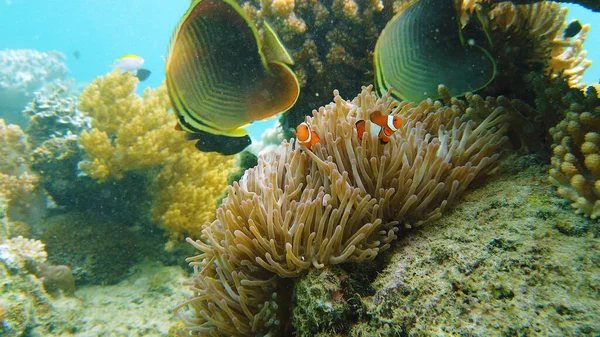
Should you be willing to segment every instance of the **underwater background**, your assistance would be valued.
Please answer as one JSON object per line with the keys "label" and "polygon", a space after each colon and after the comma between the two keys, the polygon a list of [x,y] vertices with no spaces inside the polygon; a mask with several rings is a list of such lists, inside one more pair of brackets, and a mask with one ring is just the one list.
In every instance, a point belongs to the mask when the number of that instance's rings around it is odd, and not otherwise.
{"label": "underwater background", "polygon": [[[458,93],[443,85],[426,100],[403,100],[382,70],[374,44],[385,25],[400,13],[411,13],[402,3],[415,4],[435,21],[445,16],[430,12],[434,0],[286,0],[258,1],[204,0],[244,11],[233,16],[259,30],[258,49],[266,55],[268,26],[297,63],[288,65],[301,91],[288,113],[247,126],[253,144],[240,154],[210,152],[195,142],[203,134],[182,121],[195,114],[183,108],[191,98],[175,89],[178,78],[166,65],[185,63],[168,45],[181,20],[191,20],[189,0],[65,1],[0,0],[0,336],[589,336],[600,336],[600,25],[600,14],[575,4],[537,4],[518,11],[508,2],[489,13],[492,26],[468,32],[490,38],[499,46],[493,55],[495,80]],[[479,0],[464,0],[465,26],[471,30]],[[135,74],[140,58],[150,74],[146,79]],[[567,38],[572,19],[584,25]],[[270,62],[286,58],[276,53],[265,57]],[[382,82],[392,94],[381,92]],[[560,8],[570,9],[564,18]]]}

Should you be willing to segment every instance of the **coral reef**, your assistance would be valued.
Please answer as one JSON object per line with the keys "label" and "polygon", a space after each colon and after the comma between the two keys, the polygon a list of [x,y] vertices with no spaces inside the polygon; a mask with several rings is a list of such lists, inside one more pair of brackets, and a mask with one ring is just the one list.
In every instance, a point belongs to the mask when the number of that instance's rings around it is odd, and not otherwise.
{"label": "coral reef", "polygon": [[59,290],[68,295],[73,295],[75,288],[75,283],[70,268],[66,266],[54,266],[46,263],[47,258],[47,254],[45,250],[45,244],[39,240],[29,239],[20,236],[9,239],[0,245],[0,258],[8,269],[16,273],[26,273],[37,276],[43,282],[46,293],[53,293],[57,294]]}
{"label": "coral reef", "polygon": [[38,188],[39,182],[39,177],[29,170],[29,147],[25,139],[25,135],[18,125],[6,125],[5,121],[0,118],[0,207],[2,216],[3,227],[0,232],[0,238],[13,236],[10,229],[11,223],[22,221],[31,224],[38,220],[45,210],[46,204],[45,196],[43,190]]}
{"label": "coral reef", "polygon": [[[503,99],[491,100],[481,105],[482,98],[461,101],[450,97],[442,86],[440,93],[446,102],[426,100],[417,106],[396,102],[387,95],[379,99],[372,91],[372,87],[367,87],[352,101],[345,101],[335,92],[334,102],[313,112],[307,122],[321,137],[321,141],[311,150],[285,142],[280,150],[259,160],[258,166],[248,170],[242,179],[228,188],[228,196],[217,211],[216,220],[203,226],[201,240],[187,240],[203,253],[188,259],[195,270],[195,277],[188,283],[195,296],[176,308],[190,336],[194,333],[241,336],[259,333],[276,335],[280,331],[286,303],[279,279],[299,276],[311,269],[339,263],[372,260],[380,252],[389,248],[400,229],[417,227],[439,218],[446,207],[456,199],[472,181],[493,169],[506,138],[502,104]],[[373,111],[400,116],[405,122],[386,145],[380,143],[373,125],[367,122],[367,135],[360,141],[353,125],[359,119],[367,120]],[[478,110],[487,117],[480,123],[473,122],[464,111]]]}
{"label": "coral reef", "polygon": [[5,310],[3,319],[0,323],[0,335],[10,337],[33,336],[46,336],[50,337],[71,335],[77,328],[77,322],[72,321],[72,313],[58,307],[51,297],[45,292],[43,282],[33,275],[28,273],[21,269],[17,270],[8,268],[0,259],[0,306]]}
{"label": "coral reef", "polygon": [[[564,31],[567,26],[565,20],[568,10],[553,2],[546,2],[529,5],[516,5],[510,2],[504,2],[493,7],[488,13],[495,57],[498,61],[498,77],[495,82],[495,89],[503,94],[512,91],[512,87],[523,83],[525,76],[532,71],[539,72],[544,71],[552,77],[561,76],[568,76],[570,85],[574,87],[580,87],[584,85],[581,81],[582,75],[591,64],[586,58],[587,52],[583,50],[583,44],[586,40],[590,25],[584,25],[582,29],[576,36],[569,38],[564,38]],[[521,91],[512,93],[522,99],[526,99]],[[519,41],[525,48],[515,45],[515,41]]]}
{"label": "coral reef", "polygon": [[201,153],[192,146],[185,148],[172,160],[167,163],[156,176],[154,186],[155,193],[152,213],[154,220],[166,229],[172,240],[182,241],[185,237],[200,232],[205,222],[214,220],[214,212],[217,206],[218,198],[226,188],[228,175],[235,171],[236,156],[225,156],[215,153]]}
{"label": "coral reef", "polygon": [[25,135],[19,126],[11,124],[7,125],[3,119],[0,119],[0,172],[9,175],[18,176],[28,171],[28,160],[29,148],[27,143],[25,140]]}
{"label": "coral reef", "polygon": [[91,179],[79,175],[77,163],[82,159],[83,152],[78,145],[79,135],[84,129],[89,129],[90,119],[84,113],[77,109],[77,96],[69,96],[68,87],[56,85],[53,91],[36,92],[33,101],[29,103],[23,112],[29,119],[28,126],[26,130],[27,141],[31,149],[31,159],[30,166],[40,177],[40,183],[58,207],[66,209],[76,208],[88,194],[81,191],[90,191]]}
{"label": "coral reef", "polygon": [[97,78],[82,93],[80,97],[79,109],[87,113],[91,119],[92,130],[83,130],[79,142],[89,158],[79,164],[82,172],[101,182],[109,178],[120,179],[127,172],[138,169],[149,169],[165,163],[167,159],[182,150],[187,144],[183,134],[172,133],[175,119],[168,111],[170,102],[164,85],[155,90],[147,89],[142,98],[134,93],[138,80],[133,74],[114,71],[105,76]]}
{"label": "coral reef", "polygon": [[[375,288],[374,292],[357,292],[354,297],[360,299],[362,315],[352,320],[344,320],[347,325],[336,331],[322,329],[317,336],[455,336],[512,336],[516,335],[575,336],[594,336],[600,333],[600,325],[597,318],[600,313],[596,292],[600,284],[598,226],[595,222],[565,211],[550,190],[545,167],[534,166],[512,175],[503,175],[491,180],[477,190],[468,192],[460,203],[441,219],[398,240],[383,271],[371,271],[376,279],[371,285]],[[307,310],[294,312],[292,320],[308,322],[320,311]],[[331,283],[314,278],[304,287],[317,288]],[[342,282],[340,290],[344,293],[344,298],[352,296],[352,289],[345,288]],[[564,223],[578,227],[578,231],[564,231]],[[316,335],[310,330],[297,331],[298,336]],[[304,300],[313,295],[297,293]]]}
{"label": "coral reef", "polygon": [[22,269],[28,269],[45,262],[47,258],[47,254],[45,250],[45,244],[38,240],[28,239],[18,236],[19,237],[11,238],[0,245],[0,258],[8,268],[17,270]]}
{"label": "coral reef", "polygon": [[[302,121],[305,114],[312,107],[325,104],[329,93],[335,88],[343,92],[350,92],[359,86],[372,82],[374,77],[372,55],[379,33],[396,12],[410,1],[406,0],[386,1],[335,1],[327,2],[263,1],[253,0],[242,4],[244,9],[260,28],[264,19],[272,24],[295,60],[294,70],[300,79],[302,88],[297,104],[280,118],[286,139],[292,136],[291,130]],[[582,48],[590,25],[585,25],[581,32],[573,38],[564,38],[563,33],[566,24],[564,20],[566,12],[558,3],[547,2],[525,5],[515,5],[509,2],[494,4],[487,14],[493,43],[492,54],[497,63],[498,76],[482,95],[487,96],[505,95],[510,98],[519,98],[531,104],[534,98],[522,96],[529,90],[516,89],[526,87],[525,76],[532,71],[540,73],[546,70],[553,75],[570,76],[571,85],[582,86],[581,75],[590,64]],[[482,0],[456,1],[463,8],[462,23],[467,23],[475,8],[479,8]]]}
{"label": "coral reef", "polygon": [[27,140],[34,152],[41,151],[37,148],[44,147],[45,142],[51,141],[57,138],[67,138],[81,133],[81,131],[89,127],[91,119],[81,111],[77,109],[77,98],[73,96],[68,96],[68,88],[63,85],[55,85],[52,91],[41,91],[35,92],[33,100],[24,108],[23,114],[29,118],[28,126],[26,130],[27,136]]}
{"label": "coral reef", "polygon": [[295,106],[280,119],[286,139],[292,136],[291,130],[304,119],[305,113],[314,107],[328,103],[330,93],[335,89],[345,92],[354,92],[358,87],[373,82],[372,53],[379,33],[393,14],[390,9],[386,9],[381,0],[339,0],[324,2],[313,0],[308,1],[276,0],[271,1],[254,0],[239,3],[260,28],[264,20],[268,21],[278,33],[296,63],[293,69],[300,81],[301,93]]}
{"label": "coral reef", "polygon": [[[82,131],[79,142],[87,157],[78,164],[81,170],[100,183],[121,180],[130,172],[138,172],[144,181],[143,185],[151,186],[148,203],[152,205],[152,215],[159,225],[166,229],[171,240],[182,240],[184,236],[199,230],[202,223],[213,219],[218,197],[225,189],[228,175],[235,170],[235,156],[224,156],[212,153],[202,153],[197,151],[192,143],[186,140],[183,133],[175,132],[174,127],[176,123],[175,116],[169,112],[170,104],[165,85],[155,90],[146,89],[143,98],[134,93],[138,80],[131,74],[115,71],[97,79],[81,94],[79,109],[90,113],[92,129]],[[120,186],[128,186],[121,181]]]}
{"label": "coral reef", "polygon": [[[556,2],[563,3],[573,3],[578,4],[596,12],[600,12],[600,3],[594,0],[556,0]],[[543,2],[542,0],[513,0],[512,2],[519,4],[527,4]],[[495,3],[502,2],[505,0],[487,0],[491,3]]]}
{"label": "coral reef", "polygon": [[[82,283],[105,284],[114,283],[122,279],[127,270],[140,259],[147,250],[147,246],[156,243],[156,235],[152,236],[148,235],[143,241],[142,236],[146,234],[135,229],[135,224],[127,223],[118,223],[104,217],[89,212],[87,213],[70,212],[67,214],[50,217],[44,221],[41,237],[45,243],[50,259],[53,264],[70,266],[77,281]],[[130,247],[138,246],[134,254]]]}
{"label": "coral reef", "polygon": [[63,61],[66,57],[61,53],[56,51],[44,52],[33,50],[0,50],[0,103],[0,118],[6,119],[11,123],[16,123],[22,126],[26,126],[26,119],[17,116],[22,116],[21,111],[33,97],[34,92],[41,90],[66,80],[66,76],[69,71]]}
{"label": "coral reef", "polygon": [[[548,133],[548,129],[555,126],[564,116],[560,109],[550,108],[541,105],[540,97],[548,97],[544,92],[551,82],[560,78],[565,80],[571,87],[581,88],[585,87],[580,78],[591,63],[586,57],[587,52],[582,49],[590,26],[585,24],[578,34],[570,38],[563,36],[567,26],[565,19],[568,10],[553,2],[546,2],[527,5],[516,5],[510,2],[503,2],[488,8],[486,1],[476,0],[463,0],[461,4],[462,13],[461,22],[466,25],[470,20],[479,20],[478,16],[484,14],[489,23],[490,36],[493,43],[492,53],[497,62],[497,75],[492,84],[482,90],[482,95],[496,96],[501,95],[511,98],[512,105],[517,107],[518,113],[510,113],[510,126],[509,134],[513,148],[521,153],[537,154],[543,157],[549,157],[552,140]],[[473,14],[478,9],[480,14]]]}
{"label": "coral reef", "polygon": [[[571,201],[576,213],[580,213],[593,219],[600,217],[600,100],[599,95],[595,88],[590,85],[585,96],[580,91],[579,98],[573,102],[564,110],[565,118],[549,131],[553,139],[553,155],[551,159],[550,182],[557,187],[557,193],[564,198]],[[567,101],[567,97],[560,96],[561,100]]]}
{"label": "coral reef", "polygon": [[[45,244],[38,240],[28,239],[18,236],[5,241],[0,246],[0,307],[0,311],[4,311],[0,320],[0,335],[5,336],[23,336],[27,335],[52,336],[56,333],[71,332],[74,327],[68,323],[68,317],[62,316],[63,312],[56,312],[51,299],[48,295],[46,286],[48,285],[41,275],[40,268],[57,268],[63,271],[61,278],[72,280],[72,276],[63,273],[70,270],[64,266],[51,266],[46,264],[47,254],[44,248]],[[71,296],[74,290],[74,283],[69,293]],[[57,287],[56,291],[62,289]]]}

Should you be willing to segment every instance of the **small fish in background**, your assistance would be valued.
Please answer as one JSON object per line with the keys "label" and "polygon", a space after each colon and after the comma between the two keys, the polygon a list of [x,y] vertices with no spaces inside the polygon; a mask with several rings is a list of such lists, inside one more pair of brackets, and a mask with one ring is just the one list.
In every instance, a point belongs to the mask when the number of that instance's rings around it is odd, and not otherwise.
{"label": "small fish in background", "polygon": [[[395,115],[382,115],[380,111],[374,111],[370,116],[370,121],[380,127],[380,129],[378,137],[381,144],[387,144],[394,132],[395,132],[402,126],[402,121],[400,117]],[[366,120],[360,120],[355,123],[357,129],[358,137],[361,141],[366,128]]]}
{"label": "small fish in background", "polygon": [[123,57],[117,58],[113,64],[114,69],[118,69],[122,72],[130,72],[137,76],[137,73],[142,67],[144,63],[144,59],[138,56],[134,55],[124,55]]}
{"label": "small fish in background", "polygon": [[138,70],[136,75],[135,75],[140,81],[144,81],[145,80],[151,75],[151,71],[147,69],[143,68],[142,68]]}
{"label": "small fish in background", "polygon": [[81,55],[79,51],[77,50],[72,53],[72,54],[74,58],[78,60],[79,58],[80,60]]}
{"label": "small fish in background", "polygon": [[305,121],[296,127],[296,131],[294,133],[296,136],[299,144],[304,146],[310,149],[312,146],[320,141],[320,138],[316,132],[311,130],[311,127]]}
{"label": "small fish in background", "polygon": [[571,38],[578,34],[582,29],[583,28],[579,20],[572,20],[564,31],[564,38]]}

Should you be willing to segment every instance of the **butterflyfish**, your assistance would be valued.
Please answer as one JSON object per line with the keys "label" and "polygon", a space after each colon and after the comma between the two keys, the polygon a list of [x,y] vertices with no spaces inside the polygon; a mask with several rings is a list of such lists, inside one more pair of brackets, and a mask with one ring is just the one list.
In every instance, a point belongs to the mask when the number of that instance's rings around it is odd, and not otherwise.
{"label": "butterflyfish", "polygon": [[294,132],[297,138],[299,144],[304,146],[310,149],[314,145],[320,141],[320,138],[316,132],[312,130],[310,126],[305,121],[296,127],[296,131]]}
{"label": "butterflyfish", "polygon": [[137,73],[142,67],[145,61],[144,59],[138,56],[129,54],[116,59],[113,64],[113,67],[120,70],[122,72],[130,72],[137,76]]}
{"label": "butterflyfish", "polygon": [[478,15],[478,20],[473,20],[462,29],[454,0],[412,0],[405,5],[387,24],[378,38],[374,53],[377,91],[382,95],[390,89],[395,99],[417,103],[427,98],[438,98],[438,85],[444,84],[453,96],[478,90],[488,85],[496,75],[496,62],[486,48],[491,48],[491,41],[484,15]]}
{"label": "butterflyfish", "polygon": [[[379,111],[374,111],[370,116],[370,121],[375,124],[380,128],[378,138],[381,144],[387,144],[389,141],[391,136],[400,128],[402,124],[402,120],[399,116],[395,115],[384,115]],[[357,131],[358,137],[361,141],[366,130],[366,120],[358,120],[355,124]]]}
{"label": "butterflyfish", "polygon": [[234,0],[195,0],[176,27],[172,36],[165,67],[168,92],[180,129],[191,134],[188,139],[198,139],[196,146],[200,151],[227,154],[238,153],[251,143],[245,127],[254,121],[272,117],[289,109],[296,103],[300,89],[298,79],[288,65],[294,64],[292,59],[272,28],[264,21],[262,41],[254,23]]}

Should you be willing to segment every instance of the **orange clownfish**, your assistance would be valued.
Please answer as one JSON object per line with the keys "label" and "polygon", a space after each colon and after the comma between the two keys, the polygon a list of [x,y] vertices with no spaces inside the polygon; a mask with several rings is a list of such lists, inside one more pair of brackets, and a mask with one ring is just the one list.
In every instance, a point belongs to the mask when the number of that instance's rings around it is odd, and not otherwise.
{"label": "orange clownfish", "polygon": [[[381,127],[378,137],[382,144],[387,144],[389,140],[393,133],[397,131],[402,125],[402,121],[400,117],[396,115],[382,115],[380,111],[374,111],[370,116],[371,122]],[[360,120],[355,123],[357,129],[358,137],[361,141],[365,130],[365,120]]]}
{"label": "orange clownfish", "polygon": [[310,126],[305,122],[304,122],[299,125],[296,128],[295,134],[300,145],[303,145],[310,149],[312,145],[316,144],[320,139],[316,132],[311,130]]}

